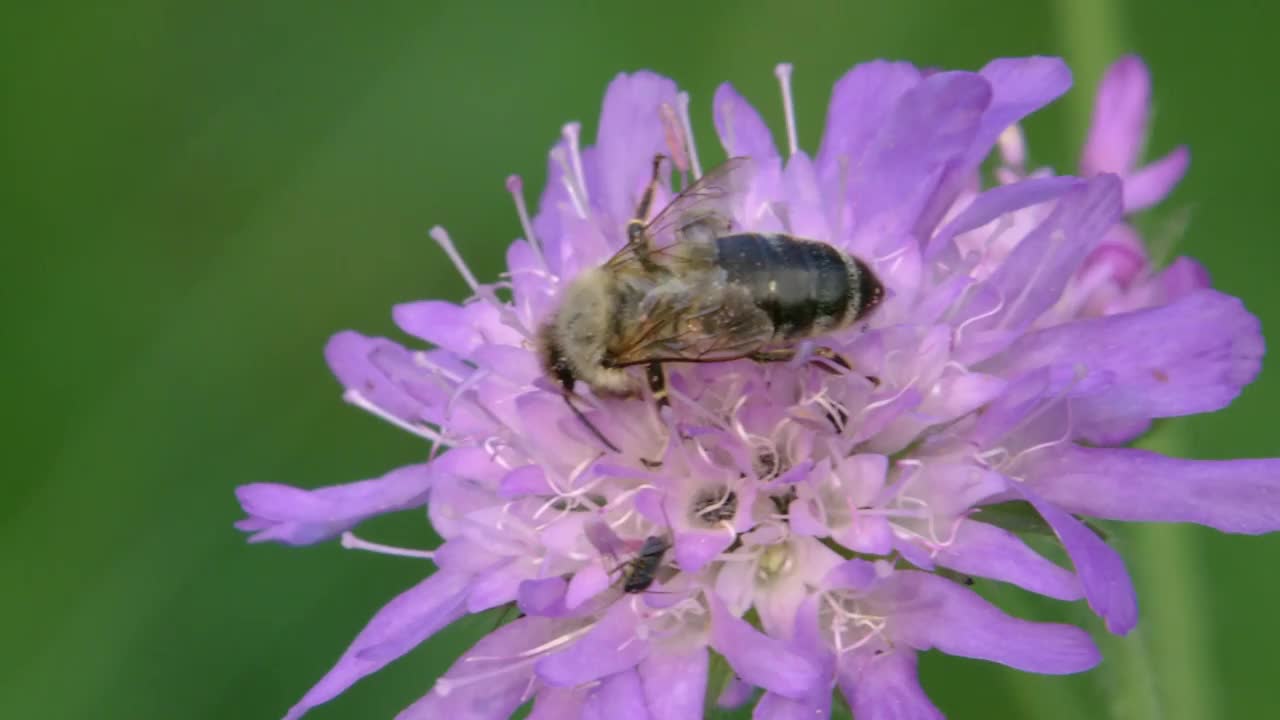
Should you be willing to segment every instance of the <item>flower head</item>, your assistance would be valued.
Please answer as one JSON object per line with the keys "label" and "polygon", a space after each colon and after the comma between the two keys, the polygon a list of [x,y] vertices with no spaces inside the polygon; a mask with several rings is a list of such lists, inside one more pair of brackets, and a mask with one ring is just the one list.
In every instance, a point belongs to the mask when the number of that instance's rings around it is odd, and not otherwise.
{"label": "flower head", "polygon": [[[904,62],[858,65],[835,85],[818,153],[804,153],[796,136],[787,65],[779,67],[788,124],[782,152],[756,111],[727,84],[714,94],[715,125],[727,156],[750,158],[750,180],[735,194],[734,228],[821,240],[867,263],[885,288],[885,298],[862,323],[797,343],[788,362],[668,363],[670,405],[590,393],[567,399],[538,359],[539,329],[560,309],[567,285],[623,248],[655,154],[670,156],[677,180],[661,177],[655,208],[703,174],[685,95],[669,80],[647,72],[618,76],[607,90],[595,145],[584,148],[577,123],[555,144],[537,214],[529,217],[518,177],[508,180],[525,236],[508,248],[506,276],[491,284],[473,277],[443,229],[431,231],[472,288],[467,303],[424,301],[395,307],[395,322],[428,349],[344,331],[333,338],[325,354],[351,402],[428,441],[427,462],[356,484],[308,491],[259,483],[239,491],[253,539],[305,544],[341,535],[346,546],[433,559],[438,569],[378,612],[331,671],[286,715],[295,719],[465,615],[514,604],[520,614],[472,647],[402,718],[503,718],[530,701],[534,718],[573,718],[631,709],[636,717],[696,718],[709,697],[734,705],[759,692],[759,717],[826,716],[837,691],[861,719],[940,716],[916,679],[916,653],[930,648],[1040,673],[1079,673],[1100,661],[1092,639],[1081,628],[1011,618],[968,587],[977,577],[1066,601],[1084,599],[1112,632],[1127,633],[1137,622],[1137,603],[1122,559],[1082,518],[1194,522],[1230,532],[1261,533],[1280,529],[1280,461],[1186,461],[1122,447],[1158,419],[1220,409],[1258,373],[1263,348],[1259,325],[1238,300],[1211,289],[1197,265],[1154,268],[1124,216],[1160,200],[1186,170],[1185,149],[1141,169],[1134,166],[1145,133],[1148,81],[1140,60],[1126,57],[1106,75],[1079,177],[1027,169],[1018,121],[1067,90],[1071,74],[1056,58],[997,59],[978,72],[924,72]],[[386,548],[348,532],[368,516],[425,505],[443,544],[432,551]],[[1070,559],[1070,570],[1043,557],[1017,534],[1030,525],[1052,534]],[[990,185],[979,167],[997,144],[1001,160]]]}

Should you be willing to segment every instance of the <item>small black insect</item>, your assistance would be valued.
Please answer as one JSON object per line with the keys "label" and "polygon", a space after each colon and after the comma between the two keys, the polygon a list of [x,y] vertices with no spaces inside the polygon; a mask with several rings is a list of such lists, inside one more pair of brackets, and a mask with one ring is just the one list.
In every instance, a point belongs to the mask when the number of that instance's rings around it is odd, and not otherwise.
{"label": "small black insect", "polygon": [[625,593],[635,594],[646,590],[654,583],[656,574],[666,553],[670,546],[666,539],[659,536],[649,536],[645,540],[637,556],[627,564],[623,588]]}

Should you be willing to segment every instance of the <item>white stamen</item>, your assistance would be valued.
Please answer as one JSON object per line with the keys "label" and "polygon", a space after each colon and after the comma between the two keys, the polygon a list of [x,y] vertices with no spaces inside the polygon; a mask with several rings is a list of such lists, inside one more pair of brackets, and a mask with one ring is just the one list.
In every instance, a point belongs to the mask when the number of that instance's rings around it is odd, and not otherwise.
{"label": "white stamen", "polygon": [[394,556],[429,559],[434,559],[434,551],[416,550],[370,542],[362,539],[348,531],[343,533],[341,537],[341,546],[346,549],[361,550]]}
{"label": "white stamen", "polygon": [[429,236],[439,244],[442,249],[450,259],[464,280],[476,296],[480,295],[480,286],[478,281],[464,261],[444,228],[438,225],[432,227],[429,231]]}
{"label": "white stamen", "polygon": [[997,140],[997,145],[1004,165],[1009,169],[1020,175],[1024,168],[1026,157],[1026,147],[1024,135],[1019,124],[1015,123],[1002,131]]}
{"label": "white stamen", "polygon": [[564,148],[557,145],[550,153],[551,157],[561,167],[561,181],[570,197],[571,202],[578,217],[582,219],[587,219],[586,201],[578,187],[574,179],[571,163],[567,157]]}
{"label": "white stamen", "polygon": [[581,123],[571,122],[563,126],[562,133],[568,144],[571,163],[576,183],[580,191],[584,204],[590,201],[581,158],[579,138],[580,138]]}
{"label": "white stamen", "polygon": [[452,443],[425,425],[402,420],[374,404],[358,391],[353,389],[349,389],[343,393],[343,400],[364,410],[383,420],[411,433],[440,444],[452,446]]}
{"label": "white stamen", "polygon": [[518,216],[525,238],[539,259],[544,269],[548,266],[540,243],[535,234],[527,208],[524,196],[522,179],[517,175],[509,175],[506,181],[506,186],[514,200]]}
{"label": "white stamen", "polygon": [[683,129],[693,177],[695,180],[701,177],[702,171],[690,122],[689,105],[689,95],[685,92],[680,92],[677,97],[677,107]]}
{"label": "white stamen", "polygon": [[780,83],[783,100],[789,151],[789,156],[794,156],[798,151],[798,142],[791,85],[792,66],[788,63],[781,63],[775,67],[775,73]]}

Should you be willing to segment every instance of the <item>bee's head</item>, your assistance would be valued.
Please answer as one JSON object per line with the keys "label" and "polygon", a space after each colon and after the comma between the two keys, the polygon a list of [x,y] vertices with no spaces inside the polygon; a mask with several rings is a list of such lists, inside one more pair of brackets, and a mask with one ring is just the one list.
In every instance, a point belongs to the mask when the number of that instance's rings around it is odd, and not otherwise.
{"label": "bee's head", "polygon": [[538,345],[540,358],[544,372],[563,387],[567,392],[572,392],[577,379],[556,336],[554,328],[554,320],[541,326],[538,337]]}

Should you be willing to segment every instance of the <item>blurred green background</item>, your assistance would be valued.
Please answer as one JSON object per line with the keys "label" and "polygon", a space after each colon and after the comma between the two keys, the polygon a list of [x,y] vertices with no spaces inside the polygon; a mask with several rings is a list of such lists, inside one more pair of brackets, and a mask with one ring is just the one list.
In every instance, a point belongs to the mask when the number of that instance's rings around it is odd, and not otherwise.
{"label": "blurred green background", "polygon": [[[240,482],[274,480],[312,486],[369,477],[422,456],[418,442],[342,403],[320,355],[327,336],[343,327],[392,334],[388,310],[394,302],[427,297],[462,298],[463,286],[424,231],[445,224],[483,278],[500,271],[501,251],[520,231],[502,182],[509,172],[525,176],[530,199],[540,191],[547,151],[565,120],[582,119],[591,138],[604,85],[619,70],[646,67],[671,75],[692,93],[702,154],[714,154],[708,102],[717,83],[729,79],[781,128],[774,63],[793,61],[801,141],[816,149],[830,86],[851,64],[880,56],[969,69],[1000,55],[1061,54],[1076,70],[1077,90],[1029,124],[1035,161],[1073,168],[1095,82],[1104,66],[1124,51],[1140,52],[1152,66],[1158,109],[1151,149],[1158,154],[1183,141],[1193,147],[1192,173],[1148,227],[1190,211],[1191,224],[1179,248],[1204,260],[1219,287],[1242,297],[1270,331],[1280,327],[1280,245],[1275,238],[1275,10],[1263,2],[1201,2],[985,2],[622,4],[198,2],[10,6],[0,27],[0,158],[6,183],[0,202],[6,276],[3,284],[8,462],[0,498],[0,619],[7,667],[0,675],[0,718],[272,718],[280,715],[325,671],[372,612],[428,569],[415,561],[316,547],[247,546],[230,524],[240,516],[231,489]],[[1130,638],[1104,641],[1108,659],[1097,671],[1068,679],[1028,676],[985,663],[928,656],[922,666],[926,688],[951,718],[1228,718],[1270,716],[1277,706],[1272,644],[1280,635],[1280,538],[1231,538],[1201,528],[1123,530],[1118,538],[1140,587],[1144,622]],[[1166,426],[1153,442],[1198,458],[1280,454],[1272,411],[1280,402],[1280,369],[1272,365],[1230,410]],[[387,718],[412,701],[492,619],[465,621],[309,717]],[[370,536],[420,547],[433,542],[418,515],[379,521]],[[1086,617],[992,589],[1002,605],[1032,617]]]}

